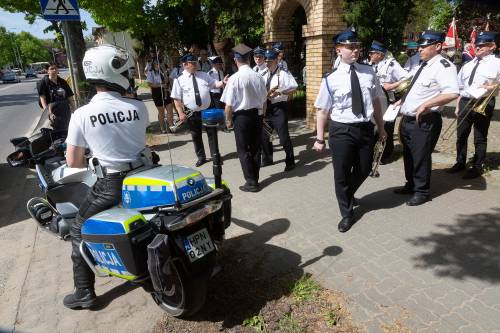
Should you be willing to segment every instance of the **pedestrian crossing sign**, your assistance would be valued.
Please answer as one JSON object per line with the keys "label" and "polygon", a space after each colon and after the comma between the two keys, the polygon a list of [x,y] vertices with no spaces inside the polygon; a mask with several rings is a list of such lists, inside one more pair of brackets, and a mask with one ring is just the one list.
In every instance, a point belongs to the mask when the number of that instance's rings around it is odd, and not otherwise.
{"label": "pedestrian crossing sign", "polygon": [[76,20],[80,20],[79,8],[78,7],[77,0],[40,0],[41,10],[44,19],[51,21]]}

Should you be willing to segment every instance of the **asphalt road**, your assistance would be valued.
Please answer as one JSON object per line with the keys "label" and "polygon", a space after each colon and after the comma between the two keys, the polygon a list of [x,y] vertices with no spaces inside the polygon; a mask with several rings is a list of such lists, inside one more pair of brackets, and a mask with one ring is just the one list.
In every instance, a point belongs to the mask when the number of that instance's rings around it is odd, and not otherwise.
{"label": "asphalt road", "polygon": [[0,162],[4,163],[7,155],[12,151],[13,147],[8,140],[13,137],[18,137],[27,135],[29,131],[31,131],[41,115],[41,111],[38,105],[38,96],[36,90],[36,82],[40,79],[31,79],[27,80],[21,77],[21,83],[16,83],[0,84],[0,125],[2,128],[0,131]]}

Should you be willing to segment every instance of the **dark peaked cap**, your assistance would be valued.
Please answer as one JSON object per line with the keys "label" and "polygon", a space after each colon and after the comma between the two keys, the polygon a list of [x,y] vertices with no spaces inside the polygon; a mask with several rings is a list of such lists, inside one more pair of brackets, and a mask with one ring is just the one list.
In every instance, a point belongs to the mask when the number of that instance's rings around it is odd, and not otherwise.
{"label": "dark peaked cap", "polygon": [[241,43],[241,44],[236,45],[232,50],[234,53],[234,57],[240,59],[245,57],[249,55],[252,50],[251,48],[246,45]]}

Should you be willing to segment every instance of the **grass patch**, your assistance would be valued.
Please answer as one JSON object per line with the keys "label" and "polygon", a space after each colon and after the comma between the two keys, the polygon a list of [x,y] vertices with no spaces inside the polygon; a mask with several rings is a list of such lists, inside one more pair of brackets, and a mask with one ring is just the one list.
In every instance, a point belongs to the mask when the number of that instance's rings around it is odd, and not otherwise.
{"label": "grass patch", "polygon": [[243,321],[242,326],[253,328],[256,332],[261,332],[265,333],[266,331],[265,322],[263,317],[259,315],[255,315],[255,316],[248,318]]}
{"label": "grass patch", "polygon": [[338,303],[336,306],[326,311],[324,315],[325,321],[328,327],[333,327],[338,325],[340,320],[342,317],[341,311],[342,309],[341,307]]}
{"label": "grass patch", "polygon": [[297,319],[296,320],[292,314],[286,314],[283,318],[279,320],[278,324],[280,328],[280,331],[284,333],[298,333],[302,332],[300,325]]}
{"label": "grass patch", "polygon": [[300,303],[307,301],[318,295],[321,290],[321,286],[317,282],[313,280],[310,274],[306,274],[295,283],[292,288],[292,294],[296,301]]}

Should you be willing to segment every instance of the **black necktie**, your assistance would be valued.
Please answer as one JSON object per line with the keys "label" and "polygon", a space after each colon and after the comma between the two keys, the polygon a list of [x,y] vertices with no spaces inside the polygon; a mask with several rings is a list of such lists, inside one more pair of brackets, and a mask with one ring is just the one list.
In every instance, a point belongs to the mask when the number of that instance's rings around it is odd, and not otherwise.
{"label": "black necktie", "polygon": [[374,70],[375,68],[375,73],[378,73],[378,65],[375,65]]}
{"label": "black necktie", "polygon": [[193,84],[195,96],[196,105],[201,107],[202,103],[199,90],[196,79],[195,74],[192,74]]}
{"label": "black necktie", "polygon": [[220,72],[218,69],[217,72],[219,81],[221,81],[221,77]]}
{"label": "black necktie", "polygon": [[357,116],[361,114],[365,117],[366,117],[362,95],[362,93],[358,77],[355,71],[355,66],[351,64],[350,71],[351,86],[352,96],[352,110],[353,114]]}
{"label": "black necktie", "polygon": [[423,61],[418,70],[413,78],[407,91],[403,96],[401,99],[401,104],[404,102],[410,91],[423,69],[427,64],[427,62]]}
{"label": "black necktie", "polygon": [[469,78],[468,83],[469,87],[472,83],[478,66],[480,61],[480,60],[479,58],[471,73],[471,76]]}

